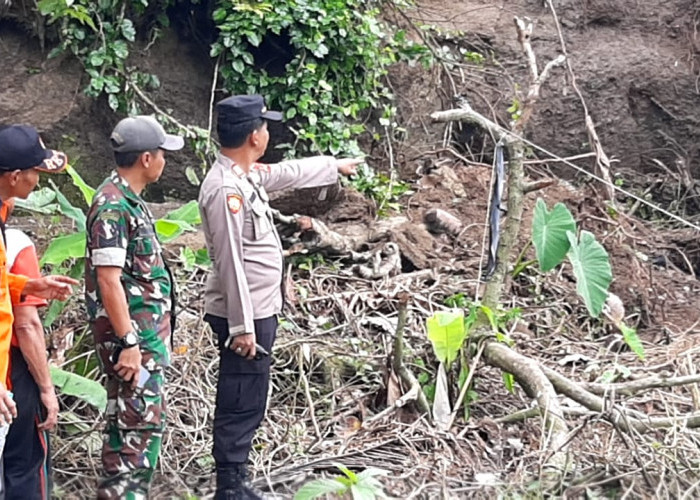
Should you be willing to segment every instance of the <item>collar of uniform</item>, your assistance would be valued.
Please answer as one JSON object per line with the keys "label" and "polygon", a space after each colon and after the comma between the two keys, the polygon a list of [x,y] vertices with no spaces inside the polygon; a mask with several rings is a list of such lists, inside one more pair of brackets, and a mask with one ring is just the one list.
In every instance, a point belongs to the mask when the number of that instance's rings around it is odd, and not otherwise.
{"label": "collar of uniform", "polygon": [[217,157],[217,161],[223,165],[226,168],[230,170],[238,177],[243,179],[246,178],[246,175],[242,168],[237,165],[233,160],[226,156],[218,152]]}
{"label": "collar of uniform", "polygon": [[127,181],[119,175],[119,173],[114,169],[110,175],[110,179],[120,190],[124,194],[126,198],[135,203],[138,204],[140,203],[140,199],[138,195],[134,193]]}

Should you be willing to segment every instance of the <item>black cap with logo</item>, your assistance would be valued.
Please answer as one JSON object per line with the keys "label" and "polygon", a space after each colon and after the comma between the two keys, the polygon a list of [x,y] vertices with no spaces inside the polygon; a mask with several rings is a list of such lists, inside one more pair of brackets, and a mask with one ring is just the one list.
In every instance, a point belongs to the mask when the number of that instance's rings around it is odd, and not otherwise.
{"label": "black cap with logo", "polygon": [[26,170],[34,168],[38,170],[53,173],[62,171],[67,164],[67,157],[64,153],[46,148],[37,131],[34,127],[26,125],[12,125],[0,129],[0,171],[9,172],[17,170]]}

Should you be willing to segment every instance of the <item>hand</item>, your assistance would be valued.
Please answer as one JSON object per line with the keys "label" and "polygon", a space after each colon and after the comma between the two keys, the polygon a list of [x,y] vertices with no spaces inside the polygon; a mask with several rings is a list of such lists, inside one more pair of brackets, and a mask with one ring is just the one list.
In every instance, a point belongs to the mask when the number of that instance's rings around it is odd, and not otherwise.
{"label": "hand", "polygon": [[0,383],[0,425],[5,424],[10,424],[17,415],[17,409],[16,404],[3,384]]}
{"label": "hand", "polygon": [[136,347],[125,348],[121,350],[117,364],[113,365],[118,376],[127,382],[131,381],[132,388],[136,388],[138,383],[141,366],[142,356],[139,347],[135,346]]}
{"label": "hand", "polygon": [[256,350],[255,346],[256,338],[254,333],[235,336],[229,347],[232,350],[238,355],[251,360],[255,357]]}
{"label": "hand", "polygon": [[77,285],[80,283],[76,280],[65,276],[52,275],[36,279],[29,280],[26,284],[22,294],[32,295],[49,300],[67,300],[72,293],[71,285]]}
{"label": "hand", "polygon": [[46,419],[42,422],[38,424],[37,429],[44,431],[50,431],[56,426],[59,407],[58,401],[53,387],[49,387],[49,388],[41,390],[40,395],[42,405],[46,408],[47,414]]}
{"label": "hand", "polygon": [[338,172],[343,175],[348,176],[355,175],[357,172],[357,165],[365,161],[361,158],[344,158],[342,159],[336,159],[336,164]]}

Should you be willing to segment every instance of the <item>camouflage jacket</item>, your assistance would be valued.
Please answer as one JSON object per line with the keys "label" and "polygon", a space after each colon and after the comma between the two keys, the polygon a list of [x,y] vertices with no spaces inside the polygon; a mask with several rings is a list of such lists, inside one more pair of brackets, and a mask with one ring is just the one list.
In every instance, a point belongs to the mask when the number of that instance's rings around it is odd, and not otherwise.
{"label": "camouflage jacket", "polygon": [[171,334],[170,324],[172,279],[162,255],[162,248],[156,234],[152,214],[141,198],[131,190],[127,182],[115,170],[97,190],[87,216],[86,226],[87,240],[85,278],[85,294],[89,320],[92,326],[100,361],[109,366],[109,355],[116,346],[116,338],[103,305],[97,279],[96,267],[103,266],[121,267],[123,271],[121,280],[128,303],[131,320],[136,323],[145,365],[149,368],[150,360],[157,365],[169,365],[168,340]]}

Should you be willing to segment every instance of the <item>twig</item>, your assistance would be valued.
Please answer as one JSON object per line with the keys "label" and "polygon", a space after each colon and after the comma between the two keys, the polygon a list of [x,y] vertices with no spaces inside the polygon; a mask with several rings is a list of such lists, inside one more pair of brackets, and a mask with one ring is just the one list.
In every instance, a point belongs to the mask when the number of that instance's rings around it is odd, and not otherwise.
{"label": "twig", "polygon": [[218,56],[215,64],[211,90],[210,97],[208,121],[208,126],[207,128],[208,132],[206,145],[205,150],[205,155],[208,155],[210,150],[212,133],[213,121],[214,104],[216,87],[218,79],[218,73],[221,55]]}
{"label": "twig", "polygon": [[450,417],[449,424],[446,426],[447,430],[451,428],[457,415],[459,407],[462,403],[470,385],[477,368],[480,359],[485,347],[485,343],[482,342],[476,355],[471,364],[467,378],[463,385]]}
{"label": "twig", "polygon": [[584,111],[586,128],[588,132],[591,145],[596,155],[596,164],[601,175],[606,182],[605,185],[608,201],[614,204],[615,200],[614,195],[613,183],[610,174],[610,169],[611,163],[602,146],[584,98],[576,83],[576,79],[567,50],[557,13],[552,0],[546,0],[552,14],[555,24],[560,42],[562,52],[566,59],[566,64],[568,72],[571,78],[572,87],[576,93],[582,105]]}
{"label": "twig", "polygon": [[671,377],[652,377],[628,382],[609,384],[595,384],[593,383],[581,384],[582,388],[594,394],[604,395],[610,392],[627,396],[631,396],[640,392],[656,388],[667,388],[698,383],[700,382],[700,375],[691,375],[669,378]]}
{"label": "twig", "polygon": [[304,389],[304,391],[307,401],[310,417],[318,439],[322,439],[322,434],[319,425],[315,416],[314,403],[312,396],[311,396],[308,379],[304,371],[304,364],[303,345],[298,350],[298,361],[299,373]]}
{"label": "twig", "polygon": [[406,324],[407,308],[410,295],[405,292],[401,292],[398,297],[398,319],[394,342],[394,350],[392,360],[392,367],[395,372],[409,389],[416,387],[418,388],[418,393],[416,401],[419,410],[430,417],[430,407],[424,393],[420,388],[420,384],[413,374],[405,365],[403,360],[404,352],[404,331]]}

